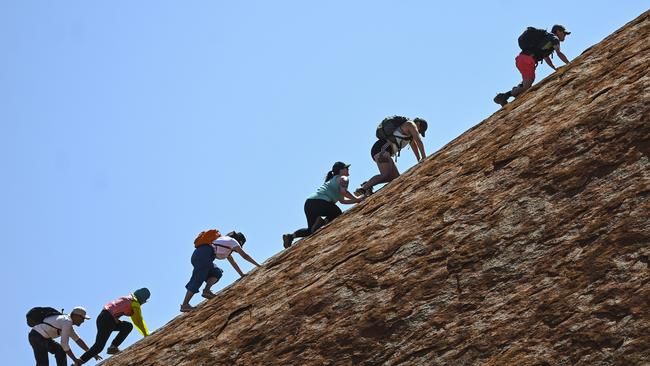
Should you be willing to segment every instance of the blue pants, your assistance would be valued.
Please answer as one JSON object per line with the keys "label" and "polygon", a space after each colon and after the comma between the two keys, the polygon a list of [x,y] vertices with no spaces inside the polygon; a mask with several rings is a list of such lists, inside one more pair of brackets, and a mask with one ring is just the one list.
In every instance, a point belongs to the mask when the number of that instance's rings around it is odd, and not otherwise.
{"label": "blue pants", "polygon": [[216,257],[214,253],[214,248],[210,245],[202,245],[195,249],[191,258],[191,263],[193,266],[192,276],[184,288],[193,293],[198,293],[203,282],[207,281],[207,278],[216,277],[217,281],[222,277],[223,271],[214,264],[213,262]]}

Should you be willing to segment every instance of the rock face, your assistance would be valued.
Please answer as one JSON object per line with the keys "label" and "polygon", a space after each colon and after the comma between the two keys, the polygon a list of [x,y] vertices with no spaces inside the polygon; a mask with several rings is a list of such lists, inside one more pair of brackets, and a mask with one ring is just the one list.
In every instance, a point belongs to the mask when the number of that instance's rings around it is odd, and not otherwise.
{"label": "rock face", "polygon": [[192,313],[183,315],[102,365],[441,365],[650,365],[650,12],[646,12],[511,103],[439,151],[311,237],[280,253]]}

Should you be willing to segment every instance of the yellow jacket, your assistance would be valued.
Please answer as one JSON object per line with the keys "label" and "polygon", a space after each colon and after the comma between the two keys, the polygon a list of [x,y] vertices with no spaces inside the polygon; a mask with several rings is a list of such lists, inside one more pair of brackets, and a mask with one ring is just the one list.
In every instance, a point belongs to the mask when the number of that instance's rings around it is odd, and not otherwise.
{"label": "yellow jacket", "polygon": [[149,332],[145,322],[142,316],[141,307],[139,302],[135,299],[135,295],[131,303],[132,311],[131,320],[138,330],[143,336],[148,336]]}

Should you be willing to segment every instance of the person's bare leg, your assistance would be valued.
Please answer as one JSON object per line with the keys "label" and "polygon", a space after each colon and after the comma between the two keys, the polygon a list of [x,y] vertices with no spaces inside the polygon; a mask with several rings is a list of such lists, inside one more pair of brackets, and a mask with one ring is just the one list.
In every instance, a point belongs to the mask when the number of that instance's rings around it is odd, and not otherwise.
{"label": "person's bare leg", "polygon": [[513,87],[510,94],[515,98],[522,94],[531,87],[534,81],[529,79],[524,79],[520,85]]}
{"label": "person's bare leg", "polygon": [[215,277],[209,277],[206,282],[206,285],[203,291],[205,294],[206,292],[212,294],[211,287],[218,282],[219,278]]}
{"label": "person's bare leg", "polygon": [[399,176],[399,172],[398,172],[395,164],[388,154],[384,154],[386,155],[381,155],[375,159],[377,165],[380,173],[376,175],[371,178],[365,183],[361,186],[365,190],[371,190],[375,185],[383,183],[387,183]]}
{"label": "person's bare leg", "polygon": [[393,162],[391,158],[390,164],[391,162],[391,167],[390,176],[388,182],[389,182],[399,177],[400,175],[400,174],[394,161]]}
{"label": "person's bare leg", "polygon": [[190,291],[187,291],[184,299],[183,302],[180,307],[181,312],[186,311],[192,310],[195,308],[189,304],[189,302],[194,295],[194,293]]}

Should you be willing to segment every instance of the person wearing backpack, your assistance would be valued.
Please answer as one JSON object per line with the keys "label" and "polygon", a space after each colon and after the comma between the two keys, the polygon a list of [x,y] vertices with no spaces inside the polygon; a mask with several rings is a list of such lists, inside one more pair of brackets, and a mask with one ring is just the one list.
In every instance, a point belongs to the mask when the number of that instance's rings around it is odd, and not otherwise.
{"label": "person wearing backpack", "polygon": [[307,227],[295,231],[295,232],[283,235],[283,244],[284,248],[289,248],[295,238],[307,237],[316,231],[325,221],[321,219],[325,215],[327,222],[330,222],[343,213],[336,203],[337,202],[344,204],[352,204],[361,202],[364,197],[358,197],[348,191],[349,180],[348,179],[350,165],[339,161],[334,164],[331,170],[327,174],[324,183],[317,189],[316,193],[307,198],[304,205],[304,210],[307,221]]}
{"label": "person wearing backpack", "polygon": [[522,34],[518,39],[519,45],[522,51],[515,59],[516,66],[522,76],[522,82],[510,91],[503,93],[498,93],[494,99],[494,102],[503,106],[507,104],[510,97],[516,98],[532,86],[535,79],[535,71],[537,64],[543,60],[553,69],[557,70],[550,57],[554,51],[565,64],[569,63],[568,58],[560,51],[560,42],[564,41],[566,36],[571,34],[563,25],[554,25],[550,34],[546,30],[529,27]]}
{"label": "person wearing backpack", "polygon": [[[126,296],[120,297],[107,303],[103,308],[96,320],[97,332],[95,343],[79,359],[75,361],[74,365],[81,365],[93,358],[97,358],[97,356],[104,348],[112,332],[118,331],[118,333],[107,350],[107,354],[116,354],[120,352],[118,347],[126,338],[132,330],[134,325],[144,337],[148,336],[149,332],[142,316],[141,305],[145,304],[150,297],[150,291],[146,288],[141,288]],[[133,324],[129,322],[120,320],[120,317],[125,315],[131,317]]]}
{"label": "person wearing backpack", "polygon": [[[79,337],[72,326],[80,326],[85,320],[90,319],[86,314],[86,310],[82,307],[75,307],[69,315],[63,313],[51,308],[33,308],[27,315],[28,325],[33,326],[28,336],[29,341],[34,353],[37,366],[49,366],[48,352],[54,354],[57,366],[66,366],[68,356],[75,362],[78,360],[68,345],[71,337],[79,347],[86,351],[89,349],[85,342]],[[53,339],[61,337],[61,344],[58,343]],[[95,356],[96,360],[101,360],[101,356]]]}
{"label": "person wearing backpack", "polygon": [[244,251],[242,247],[246,241],[245,235],[240,232],[233,231],[223,236],[216,230],[209,230],[200,233],[194,242],[195,248],[191,258],[193,269],[191,277],[189,281],[185,286],[187,291],[183,302],[180,306],[180,312],[188,312],[197,308],[188,303],[194,295],[199,292],[201,285],[205,282],[206,284],[202,292],[202,297],[210,299],[216,296],[210,289],[222,277],[223,271],[213,263],[215,259],[227,259],[242,278],[245,275],[239,267],[232,255],[233,251],[237,253],[249,262],[258,267],[260,266],[255,260]]}
{"label": "person wearing backpack", "polygon": [[378,127],[376,134],[378,139],[372,147],[370,152],[371,157],[378,167],[379,173],[363,183],[354,193],[358,195],[370,196],[373,192],[373,187],[378,184],[387,183],[397,178],[400,174],[392,157],[398,155],[400,150],[405,147],[410,145],[418,162],[426,157],[424,146],[422,139],[425,135],[428,125],[427,121],[419,117],[411,120],[401,116],[393,116],[383,120]]}

